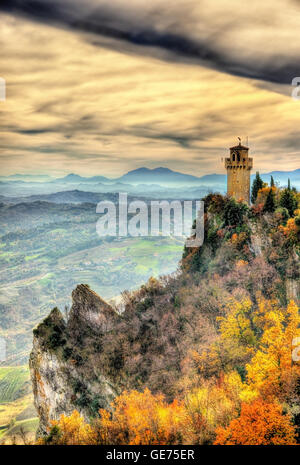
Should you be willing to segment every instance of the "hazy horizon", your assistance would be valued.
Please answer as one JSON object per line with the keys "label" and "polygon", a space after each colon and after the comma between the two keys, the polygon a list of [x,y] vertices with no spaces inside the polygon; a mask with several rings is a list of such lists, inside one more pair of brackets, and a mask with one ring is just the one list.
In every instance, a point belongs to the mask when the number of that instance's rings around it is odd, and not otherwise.
{"label": "hazy horizon", "polygon": [[[21,177],[26,177],[32,176],[39,177],[47,177],[52,179],[58,179],[63,178],[67,176],[72,175],[88,178],[92,178],[98,176],[102,176],[111,180],[117,180],[128,173],[142,169],[148,169],[152,171],[162,168],[167,169],[173,172],[177,172],[181,174],[188,175],[201,178],[202,177],[207,176],[222,175],[227,176],[226,172],[219,173],[215,172],[200,175],[186,172],[182,171],[173,170],[172,168],[159,166],[152,168],[145,166],[141,166],[132,170],[126,171],[120,174],[120,176],[111,177],[111,176],[101,172],[87,175],[83,172],[67,172],[55,175],[48,172],[33,172],[35,171],[27,172],[14,172],[5,175],[0,173],[0,177],[12,177],[16,176]],[[282,173],[289,172],[287,173],[294,172],[300,169],[300,168],[296,168],[292,170],[276,170],[262,171],[253,169],[251,174],[253,175],[257,171],[261,174],[267,174],[278,171]]]}

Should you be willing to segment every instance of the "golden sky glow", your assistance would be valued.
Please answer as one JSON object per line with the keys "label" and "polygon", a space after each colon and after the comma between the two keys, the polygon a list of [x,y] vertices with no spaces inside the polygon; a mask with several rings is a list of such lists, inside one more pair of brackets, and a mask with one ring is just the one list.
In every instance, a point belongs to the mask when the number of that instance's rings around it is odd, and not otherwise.
{"label": "golden sky glow", "polygon": [[[231,74],[187,60],[173,60],[142,45],[126,47],[115,39],[92,40],[81,33],[3,13],[1,17],[0,47],[0,74],[7,82],[7,100],[0,103],[0,151],[2,175],[19,172],[61,175],[72,172],[85,175],[101,174],[111,176],[118,176],[131,169],[143,166],[151,167],[162,166],[199,176],[209,173],[224,173],[221,158],[227,155],[227,148],[238,140],[236,136],[249,137],[249,144],[256,168],[262,171],[299,169],[300,141],[300,102],[291,98],[291,86],[252,79]],[[240,52],[232,42],[233,55]],[[269,40],[265,53],[273,47]],[[246,41],[247,29],[241,34]],[[254,48],[259,46],[253,37]]]}

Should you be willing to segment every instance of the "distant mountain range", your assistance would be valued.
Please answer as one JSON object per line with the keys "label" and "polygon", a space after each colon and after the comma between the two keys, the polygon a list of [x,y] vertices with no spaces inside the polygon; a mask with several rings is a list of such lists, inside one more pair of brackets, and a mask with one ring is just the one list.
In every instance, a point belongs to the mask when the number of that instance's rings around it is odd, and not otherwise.
{"label": "distant mountain range", "polygon": [[157,185],[141,185],[133,186],[129,184],[123,184],[117,183],[110,186],[112,190],[106,189],[103,183],[101,192],[90,192],[76,189],[67,191],[63,191],[47,194],[39,194],[20,196],[8,196],[0,195],[0,204],[17,204],[22,203],[43,202],[63,204],[70,204],[89,203],[96,204],[103,200],[111,200],[118,201],[118,192],[126,192],[128,195],[128,200],[141,199],[182,199],[186,200],[191,199],[200,199],[209,193],[209,188],[197,187],[168,188]]}
{"label": "distant mountain range", "polygon": [[[100,175],[89,177],[84,177],[73,173],[61,178],[55,179],[46,176],[43,179],[39,176],[39,183],[66,185],[72,184],[77,186],[80,184],[98,185],[96,184],[109,185],[122,188],[122,184],[132,185],[136,185],[140,184],[149,185],[153,184],[168,187],[197,186],[215,187],[224,188],[226,185],[226,174],[212,174],[199,177],[171,170],[172,169],[160,167],[152,169],[143,167],[130,171],[121,177],[113,179]],[[275,181],[281,185],[286,185],[289,178],[298,188],[300,184],[300,168],[293,171],[274,171],[260,175],[264,181],[269,182],[272,174]],[[23,182],[32,183],[36,182],[36,176],[18,174],[0,178],[0,184]],[[111,192],[111,187],[107,189]],[[252,178],[256,175],[253,173]]]}
{"label": "distant mountain range", "polygon": [[[175,171],[168,168],[160,167],[152,169],[143,167],[131,171],[118,178],[112,179],[102,176],[84,177],[74,174],[70,174],[62,178],[55,180],[51,182],[72,183],[109,183],[150,184],[155,184],[172,186],[198,184],[212,185],[219,184],[221,185],[225,183],[227,178],[226,174],[216,174],[206,175],[199,177]],[[292,171],[273,171],[269,173],[262,174],[261,176],[266,182],[270,181],[271,174],[274,177],[275,181],[286,183],[289,177],[291,181],[300,181],[300,169]],[[255,177],[254,173],[251,177]]]}
{"label": "distant mountain range", "polygon": [[111,182],[111,180],[103,176],[83,177],[79,175],[73,174],[72,174],[67,175],[67,176],[53,180],[53,182],[66,183],[76,183],[87,182],[91,183],[106,182]]}
{"label": "distant mountain range", "polygon": [[126,182],[134,184],[141,183],[156,183],[162,185],[183,185],[198,184],[201,182],[201,178],[194,176],[177,172],[167,168],[159,167],[154,169],[142,168],[137,169],[129,172],[116,180],[122,182]]}
{"label": "distant mountain range", "polygon": [[104,183],[118,183],[141,184],[141,183],[148,184],[156,184],[168,186],[191,185],[207,183],[211,184],[222,183],[226,180],[226,175],[218,174],[207,175],[199,177],[175,171],[168,168],[160,167],[152,169],[143,167],[131,171],[118,178],[112,179],[102,176],[96,176],[88,178],[74,174],[70,174],[62,178],[54,180],[53,182],[66,183],[95,183],[99,182]]}

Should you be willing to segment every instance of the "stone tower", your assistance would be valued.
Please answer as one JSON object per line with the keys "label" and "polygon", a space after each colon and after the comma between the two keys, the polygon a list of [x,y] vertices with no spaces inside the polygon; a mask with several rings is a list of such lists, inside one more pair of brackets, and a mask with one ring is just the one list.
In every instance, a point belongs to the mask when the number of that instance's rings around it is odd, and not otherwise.
{"label": "stone tower", "polygon": [[248,154],[249,148],[241,145],[241,140],[238,145],[230,148],[230,157],[225,159],[225,167],[227,170],[227,195],[233,197],[237,200],[241,200],[246,201],[249,205],[250,201],[250,174],[253,164],[253,159],[249,158]]}

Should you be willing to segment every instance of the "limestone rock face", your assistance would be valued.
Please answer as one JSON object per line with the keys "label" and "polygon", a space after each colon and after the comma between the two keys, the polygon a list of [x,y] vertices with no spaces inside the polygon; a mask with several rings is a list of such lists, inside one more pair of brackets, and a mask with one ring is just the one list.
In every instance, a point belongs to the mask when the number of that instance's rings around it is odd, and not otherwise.
{"label": "limestone rock face", "polygon": [[300,259],[295,250],[294,250],[287,261],[286,287],[286,294],[288,300],[293,300],[298,304],[300,301]]}
{"label": "limestone rock face", "polygon": [[296,303],[300,301],[300,280],[293,279],[289,279],[289,277],[286,281],[286,289],[287,299],[290,300],[294,300]]}
{"label": "limestone rock face", "polygon": [[71,387],[68,383],[69,373],[69,367],[58,358],[54,352],[49,351],[45,351],[37,338],[34,338],[33,348],[30,359],[30,365],[33,388],[35,406],[40,420],[38,434],[42,434],[46,432],[51,420],[58,419],[62,413],[69,414],[74,410],[74,406],[71,401],[73,393]]}
{"label": "limestone rock face", "polygon": [[271,247],[271,242],[267,235],[264,232],[261,226],[262,225],[252,224],[251,227],[251,249],[253,253],[256,257],[263,255],[265,255],[266,251]]}
{"label": "limestone rock face", "polygon": [[[286,297],[287,301],[294,300],[298,304],[300,301],[300,261],[298,256],[295,251],[290,252],[290,256],[286,260],[286,272],[283,278],[283,282],[285,289]],[[268,236],[265,232],[261,224],[251,224],[251,241],[250,246],[251,250],[255,257],[263,257],[267,263],[268,259],[268,254],[271,249],[272,251],[272,242]]]}
{"label": "limestone rock face", "polygon": [[77,286],[75,290],[72,293],[72,299],[73,303],[68,322],[68,327],[70,330],[79,328],[81,329],[80,325],[82,324],[92,329],[101,333],[104,333],[111,330],[119,318],[114,309],[99,296],[95,292],[90,289],[88,285],[81,284]]}
{"label": "limestone rock face", "polygon": [[69,321],[65,323],[62,315],[58,309],[54,309],[50,314],[34,331],[33,347],[29,361],[35,404],[40,420],[38,435],[45,434],[49,428],[51,421],[59,418],[61,414],[71,414],[75,408],[87,419],[100,408],[108,408],[117,392],[113,382],[101,372],[101,366],[92,363],[91,356],[87,349],[94,343],[101,342],[101,337],[105,332],[110,331],[119,318],[116,312],[104,301],[86,285],[79,285],[72,293],[73,304],[70,313]]}

